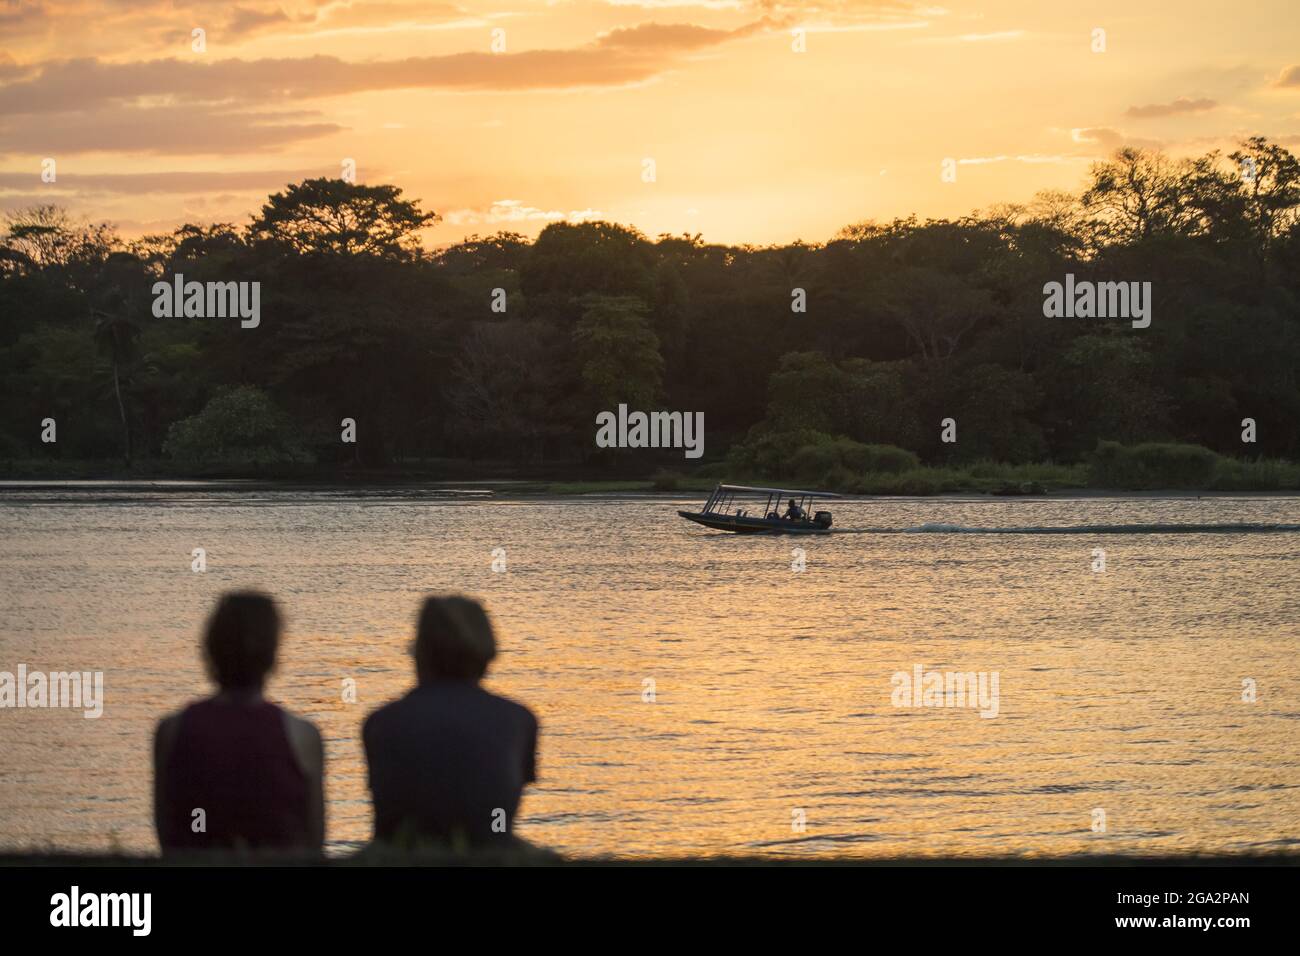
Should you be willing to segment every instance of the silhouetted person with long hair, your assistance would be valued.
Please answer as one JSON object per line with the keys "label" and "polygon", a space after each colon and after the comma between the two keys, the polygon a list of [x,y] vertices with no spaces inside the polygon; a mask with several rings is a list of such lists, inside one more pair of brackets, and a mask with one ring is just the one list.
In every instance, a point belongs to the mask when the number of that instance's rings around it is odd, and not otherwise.
{"label": "silhouetted person with long hair", "polygon": [[479,685],[497,651],[489,618],[478,602],[459,596],[428,597],[419,614],[414,652],[417,686],[405,696],[374,711],[364,723],[363,734],[373,798],[376,842],[408,847],[429,844],[454,848],[527,845],[515,839],[512,832],[524,786],[534,781],[538,722],[526,707],[487,691]]}
{"label": "silhouetted person with long hair", "polygon": [[155,824],[163,851],[210,849],[307,849],[319,851],[324,839],[324,761],[321,737],[315,726],[263,698],[264,683],[275,665],[282,623],[273,599],[257,592],[234,592],[223,596],[208,620],[202,646],[208,673],[218,687],[216,694],[160,721],[154,744]]}

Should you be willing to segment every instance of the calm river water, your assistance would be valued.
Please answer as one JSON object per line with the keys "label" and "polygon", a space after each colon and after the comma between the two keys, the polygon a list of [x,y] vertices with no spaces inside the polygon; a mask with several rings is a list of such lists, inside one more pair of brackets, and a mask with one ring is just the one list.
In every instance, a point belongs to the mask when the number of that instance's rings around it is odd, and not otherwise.
{"label": "calm river water", "polygon": [[[542,722],[538,784],[525,795],[518,830],[527,838],[569,853],[650,856],[725,853],[852,856],[1270,851],[1297,847],[1300,825],[1300,533],[1262,527],[1300,524],[1300,498],[891,499],[835,502],[836,528],[872,530],[819,537],[740,538],[706,531],[675,516],[697,498],[627,497],[498,500],[398,492],[363,494],[244,491],[0,491],[0,670],[103,670],[106,701],[100,720],[67,710],[0,709],[0,846],[156,850],[150,819],[150,741],[155,720],[206,690],[197,650],[201,622],[220,591],[250,585],[277,595],[287,615],[286,644],[270,696],[319,723],[328,744],[328,839],[336,852],[365,843],[372,823],[358,728],[367,711],[410,687],[409,647],[418,600],[427,591],[464,591],[486,600],[503,650],[488,684],[532,707]],[[997,717],[967,707],[897,706],[893,676],[916,669],[998,675]],[[1169,525],[1246,525],[1214,534]],[[192,549],[206,549],[207,572],[192,572]],[[342,699],[347,678],[356,681],[358,702]],[[493,571],[494,549],[504,549],[505,570]]]}

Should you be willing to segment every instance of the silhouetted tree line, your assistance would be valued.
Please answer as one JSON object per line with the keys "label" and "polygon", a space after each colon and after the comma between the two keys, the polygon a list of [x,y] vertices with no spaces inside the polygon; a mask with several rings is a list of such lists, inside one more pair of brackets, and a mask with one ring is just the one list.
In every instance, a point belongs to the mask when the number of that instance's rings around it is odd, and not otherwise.
{"label": "silhouetted tree line", "polygon": [[[246,227],[185,225],[172,233],[125,243],[107,226],[79,224],[53,205],[10,213],[0,252],[0,457],[127,458],[388,463],[435,457],[595,461],[639,453],[594,448],[595,414],[618,406],[704,411],[710,459],[732,445],[792,445],[815,435],[907,448],[926,460],[1078,461],[1102,441],[1190,441],[1226,454],[1300,457],[1300,163],[1287,149],[1255,137],[1227,156],[1215,152],[1190,161],[1127,148],[1093,167],[1081,194],[1050,193],[959,219],[855,224],[821,245],[722,246],[689,235],[649,237],[609,222],[551,224],[532,242],[508,231],[427,253],[418,238],[437,218],[393,187],[309,179],[274,195]],[[1043,285],[1067,274],[1097,281],[1151,281],[1154,319],[1146,330],[1119,320],[1045,318]],[[262,324],[245,330],[236,319],[154,317],[151,286],[178,273],[192,281],[260,281]],[[940,421],[957,419],[958,443],[940,443]],[[340,443],[340,420],[357,420],[357,444]],[[57,446],[39,441],[44,418],[58,421]],[[1258,420],[1258,444],[1243,446],[1241,421]],[[802,289],[807,312],[791,309]]]}

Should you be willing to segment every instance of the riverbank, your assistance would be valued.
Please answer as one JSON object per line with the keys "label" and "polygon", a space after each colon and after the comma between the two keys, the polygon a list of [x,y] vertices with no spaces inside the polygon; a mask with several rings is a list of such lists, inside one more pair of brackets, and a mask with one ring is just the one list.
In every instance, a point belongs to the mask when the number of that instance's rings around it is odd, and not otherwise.
{"label": "riverbank", "polygon": [[1292,494],[1300,490],[1300,466],[1292,466],[1298,474],[1275,468],[1253,480],[1220,478],[1194,486],[1176,485],[1135,488],[1094,482],[1086,465],[975,465],[959,468],[925,467],[900,473],[868,473],[843,483],[776,479],[760,476],[727,474],[714,467],[687,475],[661,473],[647,477],[586,478],[565,476],[497,477],[448,477],[444,473],[410,469],[233,475],[192,474],[147,468],[81,467],[62,472],[44,468],[0,470],[0,493],[57,490],[82,492],[136,490],[183,493],[195,490],[336,492],[348,490],[378,494],[417,491],[448,496],[534,497],[621,494],[705,495],[720,481],[761,486],[806,487],[856,497],[1002,496],[1006,497],[1097,496]]}
{"label": "riverbank", "polygon": [[[706,496],[715,486],[715,479],[688,479],[667,490],[651,480],[569,481],[428,481],[394,480],[378,483],[244,479],[170,479],[87,479],[0,480],[0,502],[8,495],[20,495],[25,499],[65,499],[73,495],[79,500],[115,500],[143,495],[180,497],[196,493],[267,493],[376,498],[439,498],[464,500],[485,499],[506,500],[592,498],[658,498],[673,500]],[[962,500],[1014,497],[1046,499],[1186,499],[1295,497],[1296,489],[1242,490],[1191,490],[1178,488],[1134,490],[1063,486],[1037,492],[1001,492],[997,489],[957,487],[952,490],[915,492],[898,491],[842,493],[844,499],[928,498]]]}

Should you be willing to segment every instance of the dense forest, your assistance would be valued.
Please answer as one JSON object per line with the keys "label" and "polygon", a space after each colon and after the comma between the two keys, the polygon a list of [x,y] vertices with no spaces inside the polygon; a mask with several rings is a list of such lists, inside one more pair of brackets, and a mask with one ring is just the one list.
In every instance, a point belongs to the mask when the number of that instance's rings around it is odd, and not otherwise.
{"label": "dense forest", "polygon": [[[959,219],[857,224],[824,243],[762,247],[713,245],[693,235],[649,237],[612,222],[551,223],[533,241],[505,232],[427,252],[420,236],[436,234],[437,216],[394,186],[308,179],[272,196],[248,225],[187,225],[169,234],[124,242],[109,225],[79,222],[55,205],[11,211],[0,243],[0,460],[169,462],[173,470],[225,462],[380,468],[433,459],[510,462],[523,471],[569,461],[590,470],[689,466],[680,453],[598,449],[593,442],[595,413],[619,407],[704,412],[706,464],[730,452],[733,469],[775,472],[797,454],[827,467],[870,467],[871,446],[898,446],[926,463],[1083,461],[1103,443],[1193,443],[1234,458],[1300,458],[1300,162],[1283,147],[1256,137],[1232,152],[1185,160],[1128,148],[1093,166],[1078,194],[1049,193]],[[1146,329],[1121,319],[1045,317],[1044,286],[1069,274],[1083,281],[1151,282],[1152,322]],[[260,282],[260,324],[246,329],[237,318],[158,317],[152,288],[178,274],[191,282]],[[355,420],[356,442],[340,441],[344,418]],[[1243,443],[1243,419],[1255,420],[1256,442]],[[47,419],[57,423],[57,442],[42,441]],[[943,419],[954,420],[956,441],[943,441]]]}

